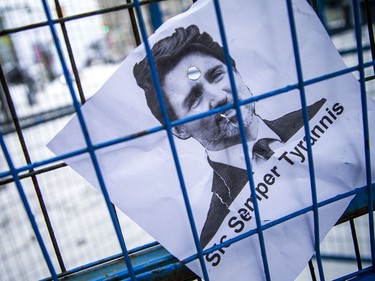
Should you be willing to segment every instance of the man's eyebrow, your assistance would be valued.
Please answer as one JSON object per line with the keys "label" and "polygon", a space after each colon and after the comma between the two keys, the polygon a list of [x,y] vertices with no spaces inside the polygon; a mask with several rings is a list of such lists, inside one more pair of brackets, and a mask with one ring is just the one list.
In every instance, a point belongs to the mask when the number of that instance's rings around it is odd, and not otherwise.
{"label": "man's eyebrow", "polygon": [[223,69],[224,65],[220,64],[217,65],[211,68],[207,71],[206,72],[204,75],[206,80],[211,82],[212,81],[214,80],[216,73],[218,70]]}

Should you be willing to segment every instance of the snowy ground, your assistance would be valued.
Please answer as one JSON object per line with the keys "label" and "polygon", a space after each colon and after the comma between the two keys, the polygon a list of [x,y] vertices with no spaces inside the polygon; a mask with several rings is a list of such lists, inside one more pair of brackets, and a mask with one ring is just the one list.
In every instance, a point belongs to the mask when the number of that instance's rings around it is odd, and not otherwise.
{"label": "snowy ground", "polygon": [[[120,248],[102,197],[71,169],[67,167],[46,173],[37,177],[50,217],[66,268],[70,269],[120,252]],[[0,280],[35,280],[49,276],[49,272],[44,262],[39,247],[29,223],[14,184],[0,185]],[[51,83],[45,85],[43,91],[39,92],[37,97],[38,103],[30,108],[26,101],[24,88],[20,86],[10,88],[20,117],[72,103],[65,84],[57,79]],[[24,130],[24,136],[33,163],[54,156],[45,146],[48,142],[64,125],[70,117],[66,117]],[[322,245],[322,252],[326,254],[335,254],[343,256],[353,256],[353,249],[350,242],[350,234],[347,224],[336,228],[331,232]],[[119,65],[108,64],[106,65],[95,65],[80,72],[83,86],[86,97],[93,95]],[[58,266],[43,220],[33,186],[30,179],[25,179],[22,183],[37,222],[55,267],[59,272]],[[119,213],[119,216],[128,250],[154,240],[123,214]],[[354,263],[338,262],[340,263],[324,262],[328,281],[329,280],[357,270]],[[19,167],[25,164],[16,134],[9,134],[4,138],[10,151],[15,165]],[[357,221],[359,239],[366,242],[361,245],[361,251],[363,255],[369,257],[368,239],[368,223],[365,217]],[[0,171],[7,170],[3,155],[0,153]],[[298,280],[310,280],[305,271]],[[352,41],[352,34],[347,34],[348,38],[342,38],[338,40]],[[348,65],[355,63],[355,57],[347,61]]]}

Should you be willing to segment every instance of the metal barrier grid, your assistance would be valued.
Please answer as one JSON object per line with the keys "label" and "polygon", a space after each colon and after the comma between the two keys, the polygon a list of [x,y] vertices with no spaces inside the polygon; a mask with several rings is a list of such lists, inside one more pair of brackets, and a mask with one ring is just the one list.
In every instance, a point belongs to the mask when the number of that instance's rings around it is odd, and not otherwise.
{"label": "metal barrier grid", "polygon": [[[360,8],[360,1],[353,0],[352,4],[355,24],[357,64],[346,69],[307,81],[303,79],[301,63],[299,57],[298,41],[292,8],[290,0],[285,1],[287,5],[295,55],[298,78],[298,83],[242,101],[238,99],[229,56],[229,52],[225,37],[225,24],[222,20],[220,6],[218,1],[214,1],[218,24],[222,38],[234,99],[234,104],[195,116],[192,118],[169,122],[157,74],[147,39],[147,32],[141,4],[148,4],[153,1],[141,2],[136,0],[120,6],[116,6],[113,10],[127,9],[133,22],[134,33],[138,34],[133,8],[135,10],[139,28],[148,56],[153,78],[166,126],[162,127],[152,128],[146,133],[150,134],[165,129],[168,135],[180,183],[191,225],[192,231],[196,244],[197,254],[187,259],[186,263],[199,258],[204,274],[204,280],[210,280],[204,262],[204,255],[226,246],[251,235],[258,235],[262,254],[262,258],[266,280],[271,280],[268,265],[262,232],[266,229],[306,212],[312,211],[314,215],[314,228],[316,251],[316,261],[320,280],[325,280],[321,253],[319,243],[319,208],[347,196],[366,194],[369,233],[371,249],[371,267],[357,271],[350,275],[342,277],[342,281],[374,270],[374,236],[373,201],[370,156],[369,151],[368,122],[366,102],[366,82],[372,82],[373,74],[364,75],[374,66],[373,58],[365,62],[363,58],[362,34]],[[312,197],[313,201],[311,206],[265,226],[261,226],[259,212],[256,199],[254,205],[257,224],[257,229],[204,251],[200,248],[198,236],[191,211],[183,176],[171,131],[172,127],[213,114],[233,106],[238,113],[241,105],[278,95],[293,89],[298,89],[300,93],[301,103],[304,113],[304,120],[308,120],[304,90],[305,86],[350,72],[355,72],[359,78],[361,89],[364,134],[364,151],[366,159],[367,186],[336,198],[317,204],[315,187],[314,166],[310,141],[308,141],[308,153]],[[75,79],[79,83],[79,74],[74,65],[74,57],[70,50],[68,33],[64,30],[66,21],[78,19],[76,17],[64,18],[57,0],[55,2],[59,17],[58,21],[52,18],[49,5],[46,0],[41,0],[47,19],[45,23],[2,31],[0,36],[48,25],[56,48],[70,94],[73,101],[74,110],[79,118],[87,145],[85,149],[57,157],[51,157],[37,161],[32,161],[28,153],[27,147],[24,141],[21,127],[13,103],[6,77],[1,66],[0,71],[0,78],[7,101],[12,119],[23,147],[26,160],[26,165],[15,165],[4,136],[4,132],[1,133],[0,142],[4,156],[9,168],[1,173],[2,184],[13,183],[17,189],[34,232],[52,279],[56,280],[68,274],[75,274],[94,265],[101,264],[114,259],[122,257],[126,265],[118,275],[114,274],[112,278],[135,280],[145,278],[149,278],[154,265],[150,266],[135,266],[132,254],[156,246],[154,243],[129,251],[126,245],[116,213],[114,206],[110,203],[109,198],[95,153],[96,150],[139,137],[134,135],[121,138],[97,145],[91,143],[80,108],[85,99],[78,85],[78,94],[62,49],[60,39],[56,31],[57,25],[61,25]],[[23,178],[31,178],[36,191],[41,198],[37,176],[63,167],[62,160],[83,153],[89,153],[95,168],[109,214],[114,227],[121,250],[121,254],[82,267],[78,269],[67,271],[56,239],[53,234],[53,228],[49,221],[47,209],[41,202],[41,206],[55,251],[56,258],[52,257],[48,251],[24,189],[22,182]],[[176,262],[167,256],[160,255],[160,260],[154,261],[158,268],[161,263],[168,274],[176,270]],[[255,192],[254,182],[251,171],[251,163],[248,157],[246,141],[243,145],[252,194]],[[324,15],[324,5],[323,1],[314,2],[319,13]],[[241,115],[238,116],[243,140],[245,139]],[[310,139],[309,125],[305,121],[305,132],[308,140]],[[61,275],[52,261],[54,258],[58,259]],[[370,38],[372,34],[372,25],[368,24]],[[365,1],[367,7],[366,11],[370,10],[369,1]],[[372,23],[371,16],[368,12],[367,17],[368,21]],[[140,43],[139,35],[135,35],[136,41]],[[96,13],[88,13],[83,16],[90,16]],[[162,263],[163,259],[167,260],[166,265]],[[369,49],[374,50],[372,43]]]}

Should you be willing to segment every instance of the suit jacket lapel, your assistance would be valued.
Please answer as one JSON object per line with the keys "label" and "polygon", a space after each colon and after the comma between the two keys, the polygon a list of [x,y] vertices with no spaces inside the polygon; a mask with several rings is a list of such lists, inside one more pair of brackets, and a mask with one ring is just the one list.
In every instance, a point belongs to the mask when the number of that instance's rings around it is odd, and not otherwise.
{"label": "suit jacket lapel", "polygon": [[[298,111],[291,112],[275,120],[271,121],[267,120],[263,120],[270,129],[274,131],[280,138],[282,142],[286,142],[303,127],[304,123],[303,118],[303,114],[302,110],[296,110]],[[309,120],[314,117],[326,101],[324,98],[307,107],[308,111]]]}
{"label": "suit jacket lapel", "polygon": [[202,248],[205,248],[215,235],[225,218],[229,212],[229,207],[248,181],[247,171],[243,169],[211,161],[208,157],[208,161],[214,172],[213,177],[212,190],[213,194],[211,198],[211,202],[205,223],[201,233],[200,240]]}

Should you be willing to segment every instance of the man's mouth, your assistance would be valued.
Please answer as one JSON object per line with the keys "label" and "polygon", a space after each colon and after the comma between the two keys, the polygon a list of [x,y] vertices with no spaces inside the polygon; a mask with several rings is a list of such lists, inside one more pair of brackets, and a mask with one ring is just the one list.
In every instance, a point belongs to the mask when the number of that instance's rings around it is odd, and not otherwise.
{"label": "man's mouth", "polygon": [[235,109],[231,109],[229,110],[228,110],[220,114],[223,118],[232,119],[234,116],[235,118],[237,114]]}
{"label": "man's mouth", "polygon": [[237,115],[236,114],[236,110],[232,109],[231,109],[217,115],[217,120],[220,122],[225,122],[226,126],[229,123],[236,127],[238,126],[235,124],[237,120],[236,119]]}

